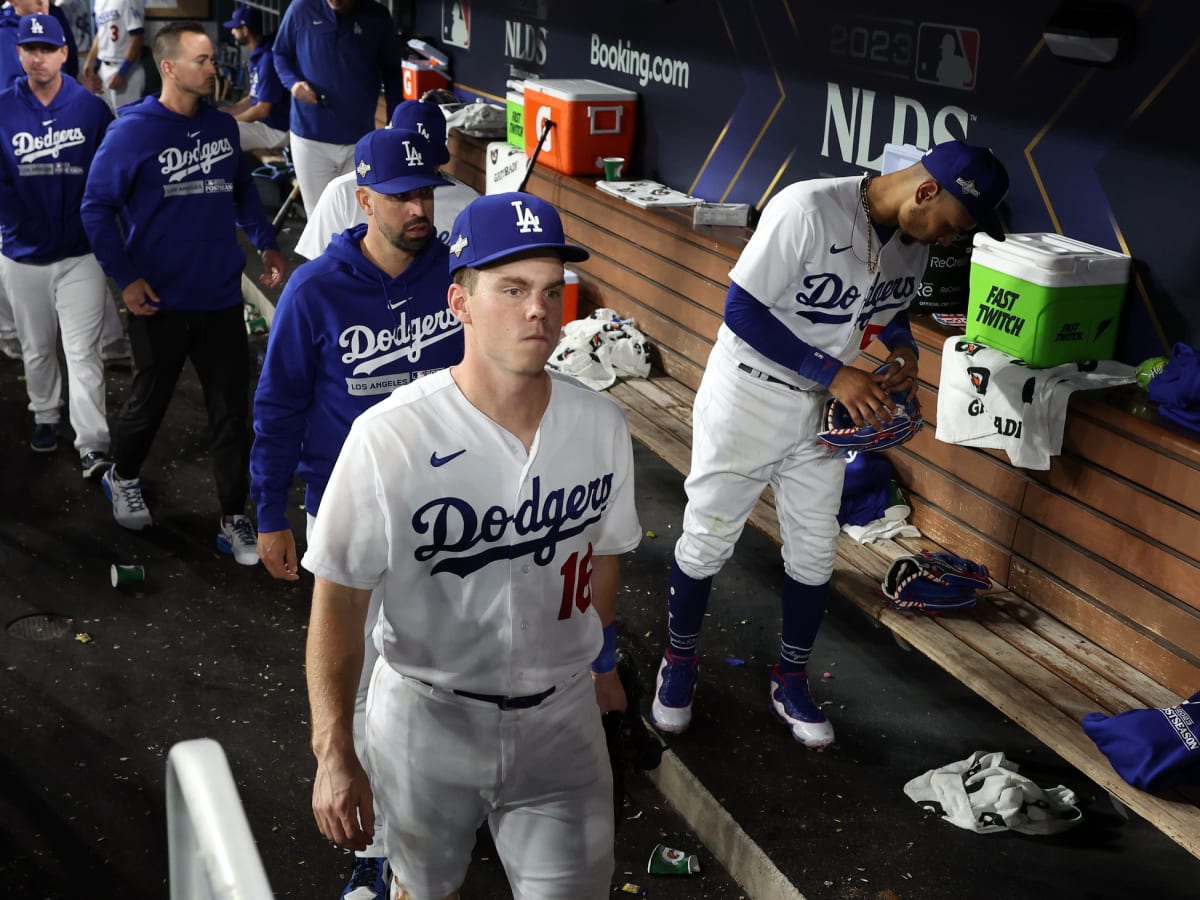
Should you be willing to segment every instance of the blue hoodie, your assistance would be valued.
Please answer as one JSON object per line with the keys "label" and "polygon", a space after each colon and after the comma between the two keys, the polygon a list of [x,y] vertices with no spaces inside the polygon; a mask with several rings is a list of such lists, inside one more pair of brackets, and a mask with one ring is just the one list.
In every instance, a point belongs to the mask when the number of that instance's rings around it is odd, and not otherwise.
{"label": "blue hoodie", "polygon": [[373,128],[381,84],[385,93],[388,119],[403,96],[402,61],[405,55],[388,10],[375,0],[357,0],[349,10],[336,14],[325,0],[294,0],[283,15],[272,49],[277,73],[288,92],[298,81],[307,81],[322,99],[318,104],[291,102],[290,131],[310,140],[343,145],[352,144]]}
{"label": "blue hoodie", "polygon": [[394,280],[363,256],[360,243],[369,226],[362,224],[334,236],[325,253],[297,269],[285,287],[277,306],[254,402],[254,441],[251,453],[251,494],[257,506],[260,532],[280,531],[289,527],[285,511],[294,474],[306,482],[306,511],[315,516],[333,467],[354,419],[404,383],[462,361],[463,325],[450,313],[447,303],[449,250],[434,237],[423,252]]}
{"label": "blue hoodie", "polygon": [[19,80],[14,86],[0,93],[0,226],[4,255],[21,263],[46,264],[92,252],[79,213],[85,181],[101,140],[113,118],[106,103],[65,74],[59,91],[47,107],[29,90],[27,77]]}
{"label": "blue hoodie", "polygon": [[240,146],[237,121],[203,103],[193,117],[174,113],[152,96],[125,106],[105,136],[88,177],[82,207],[83,224],[102,268],[122,288],[143,277],[160,298],[162,310],[212,311],[242,303],[241,276],[246,260],[237,240],[235,226],[241,226],[258,250],[276,249],[275,232],[267,218]]}

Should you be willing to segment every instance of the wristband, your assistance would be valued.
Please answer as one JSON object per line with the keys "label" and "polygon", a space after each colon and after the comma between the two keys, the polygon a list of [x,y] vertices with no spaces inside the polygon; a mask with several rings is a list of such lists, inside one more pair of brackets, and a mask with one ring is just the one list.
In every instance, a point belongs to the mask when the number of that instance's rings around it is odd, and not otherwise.
{"label": "wristband", "polygon": [[616,621],[603,628],[603,635],[604,641],[603,646],[599,654],[591,665],[592,672],[596,674],[604,674],[616,668],[616,649],[615,645],[616,631]]}
{"label": "wristband", "polygon": [[122,78],[126,78],[133,65],[132,61],[125,59],[120,65],[117,72]]}

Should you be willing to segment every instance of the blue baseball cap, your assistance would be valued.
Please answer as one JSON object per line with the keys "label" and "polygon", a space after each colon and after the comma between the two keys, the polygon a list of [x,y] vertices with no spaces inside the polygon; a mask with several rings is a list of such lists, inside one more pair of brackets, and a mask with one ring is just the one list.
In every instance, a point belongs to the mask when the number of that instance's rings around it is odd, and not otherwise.
{"label": "blue baseball cap", "polygon": [[579,262],[589,258],[588,250],[565,243],[562,224],[558,212],[549,202],[528,193],[512,192],[482,196],[472,201],[457,216],[451,230],[450,253],[450,275],[463,267],[480,268],[532,250],[556,250],[565,262]]}
{"label": "blue baseball cap", "polygon": [[18,45],[37,43],[60,47],[66,46],[66,40],[61,26],[55,17],[48,14],[31,14],[22,17],[19,23],[17,41]]}
{"label": "blue baseball cap", "polygon": [[446,145],[447,129],[445,116],[436,104],[415,100],[407,100],[398,104],[393,112],[388,128],[403,131],[415,131],[423,135],[430,144],[430,163],[436,166],[443,165],[449,161],[450,154]]}
{"label": "blue baseball cap", "polygon": [[238,27],[247,27],[255,34],[263,34],[262,14],[258,9],[244,6],[237,6],[231,19],[223,23],[224,27],[230,29]]}
{"label": "blue baseball cap", "polygon": [[453,184],[440,175],[431,161],[434,155],[428,142],[419,132],[391,129],[380,129],[370,132],[358,141],[355,147],[355,162],[356,184],[366,186],[382,194],[395,195],[422,188],[444,186]]}
{"label": "blue baseball cap", "polygon": [[995,240],[1004,241],[1004,232],[997,209],[1007,194],[1009,187],[1009,177],[1002,163],[986,148],[968,145],[960,141],[949,141],[934,146],[921,157],[921,163],[943,189],[959,200],[979,227]]}

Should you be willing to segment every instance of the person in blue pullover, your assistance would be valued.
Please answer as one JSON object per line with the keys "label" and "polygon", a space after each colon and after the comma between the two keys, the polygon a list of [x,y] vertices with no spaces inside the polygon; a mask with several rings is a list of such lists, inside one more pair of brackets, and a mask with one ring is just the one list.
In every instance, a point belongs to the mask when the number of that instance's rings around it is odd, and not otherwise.
{"label": "person in blue pullover", "polygon": [[57,449],[62,387],[57,351],[60,325],[69,378],[70,417],[85,478],[93,476],[108,465],[109,436],[100,341],[106,294],[105,277],[90,247],[78,214],[87,173],[112,116],[106,105],[62,72],[67,56],[66,38],[59,21],[46,13],[22,17],[17,33],[17,49],[26,75],[0,94],[0,232],[3,236],[3,256],[0,271],[7,295],[13,298],[14,321],[22,350],[28,397],[36,421],[30,447],[41,453]]}
{"label": "person in blue pullover", "polygon": [[293,162],[305,209],[313,209],[329,181],[351,170],[357,140],[375,127],[375,118],[381,86],[386,97],[386,114],[389,119],[396,105],[403,99],[402,48],[387,8],[375,0],[294,0],[283,15],[273,46],[275,65],[283,85],[293,96],[290,115],[291,147]]}
{"label": "person in blue pullover", "polygon": [[116,281],[128,312],[134,375],[129,395],[113,430],[113,464],[101,481],[119,524],[135,531],[153,523],[137,479],[169,404],[185,360],[190,358],[200,380],[208,412],[215,479],[221,510],[217,547],[245,565],[257,564],[257,536],[244,511],[248,490],[250,372],[240,279],[246,259],[235,237],[240,225],[263,256],[262,284],[273,287],[281,282],[285,267],[238,141],[236,121],[201,101],[213,91],[216,76],[213,45],[198,22],[171,22],[158,31],[152,52],[162,78],[162,93],[126,106],[105,136],[88,177],[82,207],[83,223],[102,268]]}
{"label": "person in blue pullover", "polygon": [[[464,329],[448,308],[449,251],[434,232],[434,189],[448,183],[436,170],[434,150],[426,136],[415,130],[382,129],[369,133],[356,144],[357,201],[368,221],[334,236],[325,252],[299,269],[287,284],[277,306],[254,404],[254,442],[251,454],[251,492],[258,509],[260,558],[274,578],[298,580],[296,543],[286,513],[294,474],[306,482],[305,506],[310,530],[339,452],[356,416],[390,395],[396,387],[461,361]],[[359,855],[345,892],[372,891],[380,898],[386,896],[385,857],[381,839]],[[369,633],[377,618],[378,602],[368,616],[368,648],[356,701],[355,736],[362,748],[366,692],[375,659]]]}
{"label": "person in blue pullover", "polygon": [[290,97],[282,85],[274,66],[272,48],[274,35],[264,35],[261,11],[240,5],[235,10],[231,20],[225,22],[238,45],[248,50],[249,87],[246,97],[223,109],[238,121],[242,150],[270,149],[276,150],[284,147],[288,141]]}

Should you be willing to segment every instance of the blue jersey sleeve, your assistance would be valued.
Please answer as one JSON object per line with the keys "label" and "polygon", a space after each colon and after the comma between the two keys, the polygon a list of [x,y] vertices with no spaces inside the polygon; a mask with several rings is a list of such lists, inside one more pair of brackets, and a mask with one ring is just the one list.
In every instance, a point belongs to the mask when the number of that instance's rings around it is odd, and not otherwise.
{"label": "blue jersey sleeve", "polygon": [[757,351],[770,359],[827,388],[842,366],[841,361],[826,354],[798,338],[776,319],[769,308],[736,283],[731,283],[725,302],[725,323],[741,338]]}
{"label": "blue jersey sleeve", "polygon": [[900,347],[906,346],[911,347],[915,354],[919,355],[919,350],[912,334],[908,311],[902,309],[879,334],[878,338],[890,351],[894,351]]}

